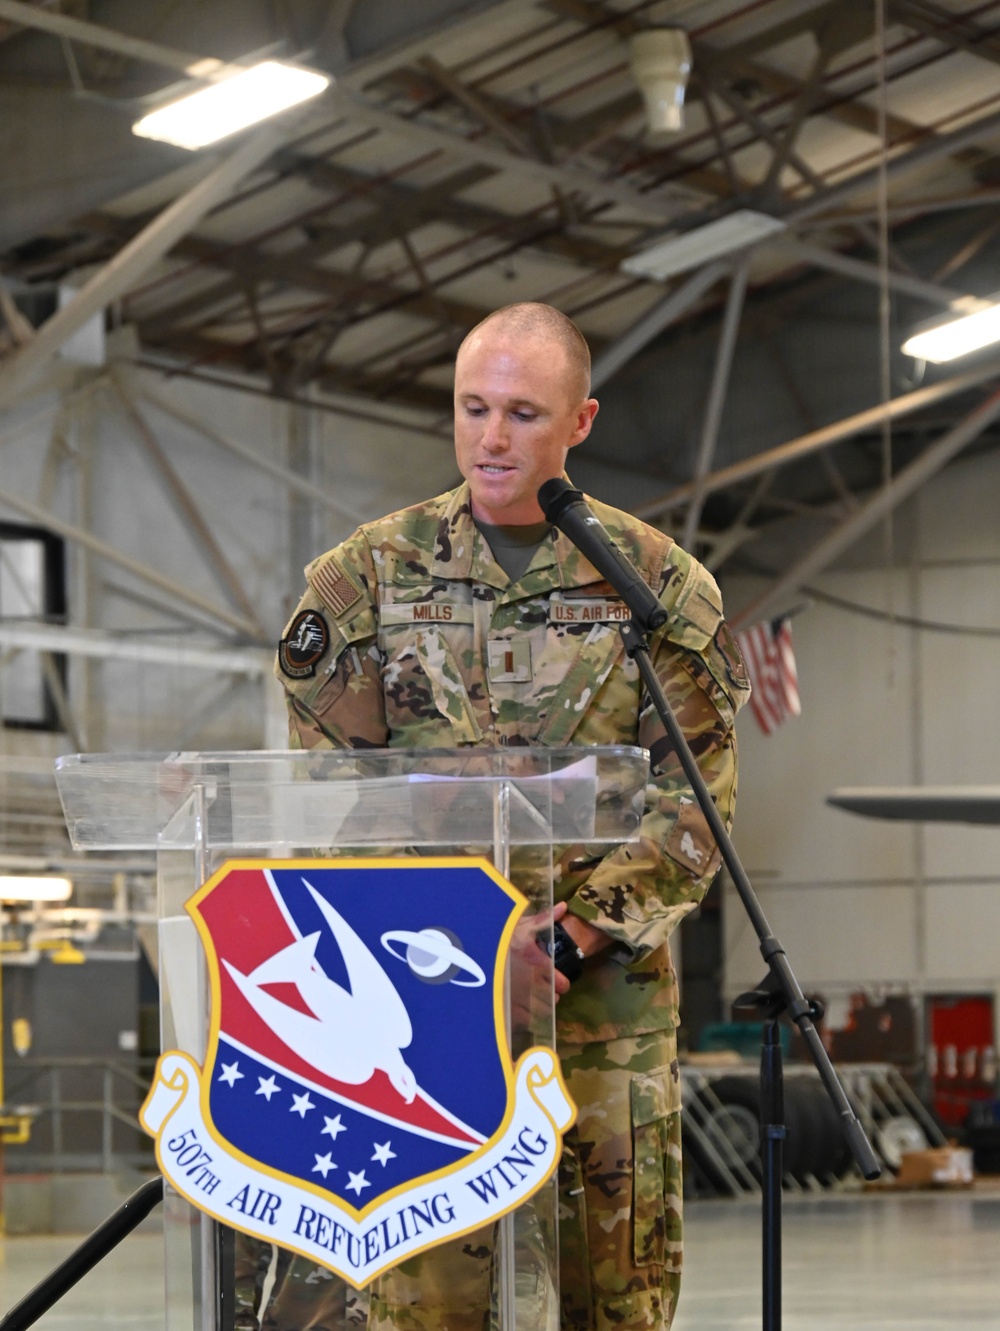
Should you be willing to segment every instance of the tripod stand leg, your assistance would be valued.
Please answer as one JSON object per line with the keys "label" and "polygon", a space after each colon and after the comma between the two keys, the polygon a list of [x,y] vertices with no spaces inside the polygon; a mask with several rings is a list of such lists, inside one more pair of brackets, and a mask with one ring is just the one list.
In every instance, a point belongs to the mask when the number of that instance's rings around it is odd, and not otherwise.
{"label": "tripod stand leg", "polygon": [[763,1331],[781,1331],[781,1222],[783,1159],[783,1148],[785,1136],[782,1055],[778,1020],[771,1020],[764,1027],[760,1074],[761,1094],[762,1209],[763,1303]]}

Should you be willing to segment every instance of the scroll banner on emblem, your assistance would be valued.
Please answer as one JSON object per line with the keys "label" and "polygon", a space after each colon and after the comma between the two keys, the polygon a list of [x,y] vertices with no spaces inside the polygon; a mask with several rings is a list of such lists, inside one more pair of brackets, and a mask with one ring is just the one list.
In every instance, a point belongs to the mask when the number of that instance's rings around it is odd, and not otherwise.
{"label": "scroll banner on emblem", "polygon": [[229,861],[187,904],[204,943],[212,990],[208,1051],[202,1068],[182,1050],[163,1054],[139,1121],[155,1139],[163,1176],[194,1205],[227,1225],[304,1254],[361,1288],[389,1267],[427,1248],[485,1225],[522,1204],[552,1176],[560,1154],[562,1135],[576,1116],[551,1049],[532,1047],[513,1065],[507,1048],[503,1007],[503,977],[515,927],[528,902],[487,862],[476,857],[390,860]]}

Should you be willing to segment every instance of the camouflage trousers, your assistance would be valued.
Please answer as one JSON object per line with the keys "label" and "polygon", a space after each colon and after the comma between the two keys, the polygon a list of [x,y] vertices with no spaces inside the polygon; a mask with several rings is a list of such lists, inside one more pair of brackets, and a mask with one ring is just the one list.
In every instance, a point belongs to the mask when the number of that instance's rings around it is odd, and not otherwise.
{"label": "camouflage trousers", "polygon": [[[682,1199],[680,1091],[674,1032],[664,1031],[602,1043],[559,1047],[563,1075],[578,1110],[577,1121],[566,1135],[559,1174],[559,1281],[562,1331],[666,1331],[673,1319],[679,1291],[682,1254]],[[237,1327],[265,1331],[334,1331],[343,1326],[375,1331],[492,1331],[498,1320],[494,1303],[495,1227],[490,1227],[433,1248],[388,1271],[359,1293],[307,1259],[237,1235]]]}

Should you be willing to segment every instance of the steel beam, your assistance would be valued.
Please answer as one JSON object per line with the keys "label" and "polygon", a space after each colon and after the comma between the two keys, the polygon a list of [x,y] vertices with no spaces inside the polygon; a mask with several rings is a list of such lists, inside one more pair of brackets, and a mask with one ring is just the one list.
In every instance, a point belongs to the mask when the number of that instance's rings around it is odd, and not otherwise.
{"label": "steel beam", "polygon": [[[177,750],[185,750],[189,748],[193,740],[206,725],[217,725],[219,717],[236,701],[244,694],[250,682],[246,676],[235,675],[225,679],[220,686],[201,701],[201,705],[193,712],[185,715],[183,727],[172,735],[172,743]],[[255,713],[259,717],[260,709]]]}
{"label": "steel beam", "polygon": [[[782,233],[781,237],[770,242],[770,246],[781,255],[802,263],[876,286],[880,284],[883,276],[878,265],[820,246],[797,240]],[[987,303],[933,281],[929,281],[890,269],[887,276],[890,290],[947,308],[972,310]]]}
{"label": "steel beam", "polygon": [[[537,0],[481,0],[477,3],[467,4],[461,16],[443,18],[386,50],[378,50],[355,59],[348,68],[338,72],[338,82],[360,89],[373,82],[392,70],[415,63],[424,55],[439,53],[443,37],[453,42],[456,38],[475,38],[481,36],[485,19],[497,20],[518,12],[537,8]],[[541,27],[547,22],[544,16],[539,15]]]}
{"label": "steel beam", "polygon": [[[887,414],[890,420],[900,418],[1000,376],[1000,359],[995,358],[974,369],[890,400],[887,404],[875,406],[721,469],[704,479],[703,493],[708,494],[752,478],[777,467],[783,466],[880,425]],[[694,482],[687,482],[631,510],[644,521],[656,519],[686,503],[694,492]]]}
{"label": "steel beam", "polygon": [[201,647],[192,644],[190,638],[171,640],[159,635],[145,639],[137,635],[77,627],[65,627],[27,621],[0,622],[0,647],[95,658],[103,660],[126,661],[208,670],[218,675],[233,674],[256,678],[269,675],[274,655],[269,649],[227,646],[223,648]]}
{"label": "steel beam", "polygon": [[475,139],[377,108],[340,85],[339,98],[345,115],[352,121],[432,147],[469,161],[488,164],[498,170],[584,194],[588,197],[627,207],[640,217],[652,219],[662,223],[672,217],[678,199],[703,201],[703,196],[675,185],[670,187],[673,197],[652,197],[625,183],[606,179],[579,168],[551,164],[523,156],[480,139]]}
{"label": "steel beam", "polygon": [[[915,199],[890,206],[887,213],[887,220],[892,224],[941,213],[982,208],[994,208],[1000,201],[1000,191],[993,189],[983,189],[950,196],[938,195]],[[852,212],[845,212],[809,219],[799,225],[800,232],[816,229],[826,230],[831,227],[856,225],[859,221],[875,221],[878,211],[874,200],[871,204]]]}
{"label": "steel beam", "polygon": [[[42,30],[57,36],[197,77],[210,78],[227,67],[225,62],[129,35],[104,26],[14,0],[0,0],[0,17],[22,26]],[[483,18],[534,8],[537,0],[488,0],[467,7],[461,18],[438,21],[387,50],[360,57],[339,73],[339,77],[353,86],[362,87],[389,71],[438,50],[443,35],[453,36],[480,31]],[[321,45],[346,22],[347,13],[357,0],[334,0],[319,39]]]}
{"label": "steel beam", "polygon": [[[402,306],[406,311],[436,321],[444,317],[457,327],[469,328],[485,314],[483,307],[437,295],[431,302],[424,292],[404,287],[392,281],[370,278],[302,261],[300,255],[322,254],[340,244],[335,235],[324,241],[310,244],[284,254],[273,255],[189,236],[175,251],[178,257],[192,258],[196,263],[229,272],[234,276],[198,290],[180,300],[159,309],[142,322],[143,335],[155,339],[158,334],[237,295],[245,299],[246,284],[271,281],[307,292],[314,292],[334,308],[343,308],[352,302],[387,308]],[[284,316],[266,331],[274,338],[294,331],[295,315]],[[311,307],[305,317],[311,320],[315,307]],[[207,322],[214,318],[209,312]]]}
{"label": "steel beam", "polygon": [[61,728],[77,752],[84,752],[89,746],[85,732],[80,729],[64,685],[51,651],[42,649],[39,653],[39,659],[43,675],[57,715]]}
{"label": "steel beam", "polygon": [[592,366],[592,387],[597,388],[610,378],[672,322],[686,312],[700,297],[731,270],[729,260],[719,260],[698,270],[639,318],[636,322],[598,356]]}
{"label": "steel beam", "polygon": [[788,602],[810,578],[823,571],[841,554],[934,476],[968,444],[1000,417],[1000,388],[953,428],[949,430],[814,546],[808,554],[776,580],[765,593],[733,616],[733,627],[738,628],[772,617],[788,606]]}
{"label": "steel beam", "polygon": [[703,484],[714,456],[728,386],[743,307],[751,259],[746,255],[735,270],[730,284],[703,423],[694,476],[695,489],[686,515],[681,542],[685,549],[693,548],[703,505]]}
{"label": "steel beam", "polygon": [[358,516],[357,509],[337,498],[330,492],[320,489],[307,479],[261,455],[251,448],[221,433],[201,419],[185,412],[160,395],[144,388],[139,394],[142,399],[183,425],[284,485],[288,489],[356,523]]}
{"label": "steel beam", "polygon": [[488,102],[446,68],[432,55],[425,55],[420,62],[438,85],[485,126],[491,128],[515,154],[526,154],[531,157],[538,156],[534,146]]}
{"label": "steel beam", "polygon": [[225,62],[212,60],[113,30],[109,28],[18,0],[0,0],[0,18],[21,26],[40,30],[99,49],[109,50],[132,59],[181,72],[193,77],[203,77],[225,67]]}
{"label": "steel beam", "polygon": [[822,186],[822,179],[794,150],[792,145],[785,142],[778,128],[771,126],[769,122],[716,76],[709,77],[709,87],[729,108],[732,113],[751,128],[755,135],[771,145],[776,159],[783,154],[783,165],[790,165],[801,178],[818,188]]}
{"label": "steel beam", "polygon": [[[894,180],[920,168],[937,158],[955,153],[976,144],[983,138],[1000,130],[1000,111],[996,111],[951,133],[934,136],[910,151],[896,156],[890,156],[884,167],[887,180]],[[784,219],[792,228],[817,214],[839,206],[859,192],[877,189],[883,168],[877,165],[868,170],[860,172],[833,186],[820,190],[799,204],[791,206],[784,214]]]}
{"label": "steel beam", "polygon": [[357,0],[327,0],[326,9],[320,29],[313,37],[312,46],[322,63],[325,57],[331,67],[340,68],[349,61],[349,53],[346,41],[345,30]]}
{"label": "steel beam", "polygon": [[48,510],[6,490],[0,490],[0,503],[26,516],[36,523],[86,548],[181,601],[199,610],[211,624],[227,626],[237,633],[255,639],[260,631],[255,624],[161,574],[158,570],[128,556],[89,532],[62,519]]}
{"label": "steel beam", "polygon": [[[1000,45],[995,38],[995,30],[983,29],[972,23],[965,14],[946,11],[925,3],[918,5],[905,0],[888,0],[887,8],[891,19],[954,50],[961,51],[985,61],[1000,65]],[[969,13],[983,12],[977,8]]]}
{"label": "steel beam", "polygon": [[125,389],[118,375],[113,372],[111,382],[116,397],[135,434],[155,468],[163,486],[183,524],[204,556],[218,583],[232,604],[246,619],[257,626],[256,636],[265,637],[265,632],[257,617],[255,609],[232,565],[224,553],[189,490],[166,455],[160,443]]}
{"label": "steel beam", "polygon": [[234,152],[213,168],[197,184],[169,205],[82,287],[75,296],[40,327],[33,338],[0,365],[0,406],[7,405],[22,387],[53,357],[66,340],[92,317],[120,296],[186,233],[191,230],[208,211],[228,196],[235,186],[270,156],[288,133],[288,119],[267,125],[247,137]]}

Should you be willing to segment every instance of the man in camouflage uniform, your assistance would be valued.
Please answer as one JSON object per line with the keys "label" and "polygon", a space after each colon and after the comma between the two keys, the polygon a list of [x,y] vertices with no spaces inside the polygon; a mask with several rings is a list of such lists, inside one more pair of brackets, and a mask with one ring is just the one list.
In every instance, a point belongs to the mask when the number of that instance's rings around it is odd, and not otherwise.
{"label": "man in camouflage uniform", "polygon": [[[558,1052],[579,1119],[567,1135],[560,1175],[560,1278],[563,1326],[578,1331],[668,1327],[675,1311],[681,1264],[681,1151],[679,1075],[676,1053],[677,989],[667,936],[700,901],[720,865],[713,838],[616,629],[625,612],[621,600],[564,535],[546,525],[536,499],[539,484],[562,474],[568,451],[588,436],[598,405],[589,395],[589,352],[575,325],[549,306],[527,304],[498,311],[473,330],[457,353],[455,395],[457,461],[465,482],[452,492],[363,527],[306,569],[308,589],[283,636],[276,669],[287,694],[292,747],[350,748],[640,744],[651,752],[651,772],[640,839],[599,857],[578,846],[565,849],[555,867],[556,918],[585,959],[578,979],[556,972]],[[736,787],[735,714],[749,690],[713,577],[667,536],[595,501],[594,511],[670,613],[651,641],[651,657],[721,815],[731,821]],[[370,1290],[369,1326],[419,1331],[481,1331],[488,1321],[491,1244],[475,1234],[416,1257],[377,1280]],[[262,1325],[286,1331],[332,1323],[333,1314],[303,1316],[305,1290],[293,1284],[297,1264],[304,1280],[312,1265],[296,1258]]]}

